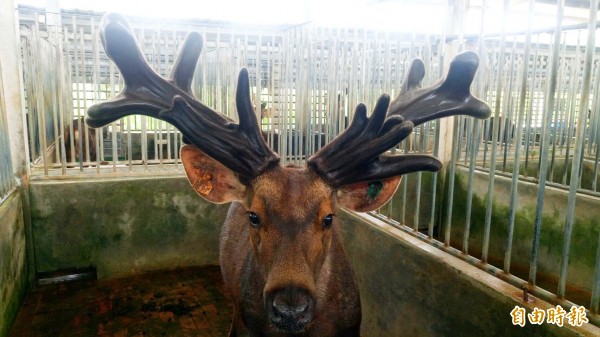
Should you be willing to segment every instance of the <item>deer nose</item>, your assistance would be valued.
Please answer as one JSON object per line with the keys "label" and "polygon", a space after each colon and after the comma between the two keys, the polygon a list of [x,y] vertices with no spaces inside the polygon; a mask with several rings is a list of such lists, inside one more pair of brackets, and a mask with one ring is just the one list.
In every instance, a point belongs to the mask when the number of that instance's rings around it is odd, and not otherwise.
{"label": "deer nose", "polygon": [[302,331],[308,323],[312,320],[314,311],[314,300],[307,291],[296,287],[289,287],[276,291],[271,295],[267,301],[267,309],[271,323],[279,329],[288,333],[293,333]]}

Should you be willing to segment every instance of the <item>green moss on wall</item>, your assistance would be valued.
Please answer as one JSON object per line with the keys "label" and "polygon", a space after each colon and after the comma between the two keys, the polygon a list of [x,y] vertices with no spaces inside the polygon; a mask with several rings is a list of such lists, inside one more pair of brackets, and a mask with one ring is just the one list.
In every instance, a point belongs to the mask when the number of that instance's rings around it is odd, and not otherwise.
{"label": "green moss on wall", "polygon": [[[530,304],[520,303],[520,291],[503,283],[482,283],[481,278],[473,278],[474,272],[466,270],[474,267],[448,261],[453,258],[415,239],[407,241],[383,223],[383,229],[343,211],[339,216],[343,226],[345,249],[355,270],[360,291],[363,316],[361,330],[362,336],[409,336],[413,337],[438,336],[466,337],[479,336],[528,336],[533,337],[546,336],[582,336],[565,325],[561,327],[551,324],[516,326],[511,323],[510,311],[517,305],[527,308]],[[538,307],[538,303],[530,305]]]}
{"label": "green moss on wall", "polygon": [[[553,165],[551,162],[548,168],[548,175],[549,181],[561,184],[569,184],[571,178],[572,160],[571,156],[568,161],[563,157],[558,156],[555,160]],[[598,181],[598,176],[594,174],[594,162],[587,160],[583,162],[581,169],[582,174],[580,187],[583,189],[592,190],[594,180]],[[534,160],[530,160],[526,167],[524,161],[520,163],[519,168],[520,175],[537,178],[539,169],[538,164],[538,158],[534,158]],[[507,161],[506,164],[500,163],[496,164],[496,169],[504,172],[511,173],[514,171],[514,161]]]}
{"label": "green moss on wall", "polygon": [[22,206],[20,199],[20,192],[14,192],[0,206],[0,337],[6,336],[17,314],[27,289],[27,271],[26,256],[25,233]]}
{"label": "green moss on wall", "polygon": [[[599,214],[584,214],[576,211],[576,217],[573,229],[570,255],[568,292],[572,292],[583,305],[588,305],[593,276],[595,257],[600,229]],[[564,240],[564,214],[557,208],[545,206],[539,240],[538,265],[538,274],[540,285],[552,291],[556,290],[556,283],[558,278]],[[511,263],[511,273],[523,278],[528,278],[535,219],[535,194],[528,194],[529,190],[520,190],[518,206],[515,217]],[[496,187],[491,215],[490,236],[488,262],[502,269],[504,264],[509,224],[509,207],[505,202],[508,198],[504,189]],[[465,230],[467,209],[467,190],[466,177],[459,170],[456,175],[456,182],[453,199],[451,245],[462,251]],[[486,188],[485,192],[475,191],[472,202],[469,236],[469,254],[480,258],[482,253],[488,193]],[[447,214],[444,214],[442,225],[446,224]],[[498,185],[507,183],[497,180]],[[566,209],[566,195],[564,195],[564,204]]]}
{"label": "green moss on wall", "polygon": [[38,272],[77,267],[96,266],[100,278],[137,273],[148,270],[218,263],[218,241],[221,225],[225,218],[228,205],[213,205],[205,201],[194,192],[185,178],[181,177],[151,177],[140,179],[128,179],[90,180],[71,182],[32,182],[31,187],[32,219],[36,264]]}

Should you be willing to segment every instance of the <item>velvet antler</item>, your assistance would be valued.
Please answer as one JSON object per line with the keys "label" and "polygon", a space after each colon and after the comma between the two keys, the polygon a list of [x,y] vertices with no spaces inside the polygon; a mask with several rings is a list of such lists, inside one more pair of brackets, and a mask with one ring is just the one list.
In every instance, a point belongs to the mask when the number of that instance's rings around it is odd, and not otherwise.
{"label": "velvet antler", "polygon": [[107,54],[116,64],[124,78],[125,84],[124,88],[116,97],[91,107],[88,111],[87,124],[93,127],[100,127],[127,115],[140,114],[162,119],[172,124],[181,131],[186,141],[194,145],[236,173],[246,182],[259,175],[279,163],[279,156],[269,149],[262,137],[250,98],[248,72],[243,68],[239,75],[236,100],[240,123],[237,124],[203,104],[192,95],[191,88],[192,77],[202,48],[202,37],[197,33],[190,33],[183,44],[170,77],[166,79],[155,73],[147,63],[127,22],[122,16],[115,14],[106,14],[101,25],[101,40]]}
{"label": "velvet antler", "polygon": [[[239,74],[236,102],[240,123],[237,124],[198,101],[191,93],[190,84],[202,46],[202,37],[196,33],[190,33],[183,44],[171,76],[166,79],[155,73],[147,63],[126,20],[117,14],[108,14],[102,19],[101,40],[108,55],[121,71],[125,81],[124,89],[116,97],[91,107],[88,111],[87,124],[93,127],[100,127],[127,115],[142,114],[168,121],[181,131],[185,139],[239,175],[242,181],[246,183],[279,163],[279,156],[270,150],[262,137],[250,98],[248,73],[244,68]],[[430,155],[401,155],[395,156],[382,154],[410,135],[415,126],[433,119],[454,115],[463,114],[481,118],[489,117],[491,111],[486,104],[472,96],[469,89],[478,65],[478,57],[473,53],[467,52],[458,55],[452,62],[446,79],[426,89],[419,89],[425,72],[422,61],[415,60],[412,64],[400,93],[390,105],[390,96],[382,95],[378,101],[371,117],[366,118],[366,108],[362,103],[357,106],[355,116],[349,128],[308,160],[308,166],[335,188],[356,182],[383,179],[411,172],[423,170],[436,171],[441,167],[441,163]]]}
{"label": "velvet antler", "polygon": [[431,120],[456,115],[466,115],[482,119],[487,118],[492,114],[488,105],[472,95],[470,91],[470,87],[474,78],[479,62],[477,55],[469,50],[457,55],[451,62],[446,78],[427,88],[421,90],[421,82],[425,74],[424,66],[422,60],[414,60],[411,65],[408,76],[402,87],[401,93],[394,99],[390,105],[388,116],[397,115],[411,121],[416,126]]}
{"label": "velvet antler", "polygon": [[400,93],[390,105],[388,95],[381,95],[371,116],[367,119],[365,106],[361,104],[357,106],[354,118],[348,129],[320,150],[308,160],[308,166],[320,175],[333,187],[339,187],[356,182],[382,179],[417,171],[438,171],[442,164],[434,157],[426,155],[388,155],[384,153],[407,137],[415,126],[434,119],[462,114],[480,118],[487,118],[491,113],[490,107],[470,94],[470,87],[479,62],[477,56],[471,52],[465,52],[457,56],[452,62],[446,79],[426,89],[420,89],[425,70],[422,61],[418,60],[413,61]]}

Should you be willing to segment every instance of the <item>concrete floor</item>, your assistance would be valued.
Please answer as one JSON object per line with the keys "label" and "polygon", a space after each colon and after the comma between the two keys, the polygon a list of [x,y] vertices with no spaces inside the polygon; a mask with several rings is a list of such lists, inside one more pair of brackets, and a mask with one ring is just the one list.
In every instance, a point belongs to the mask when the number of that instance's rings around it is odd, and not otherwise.
{"label": "concrete floor", "polygon": [[153,272],[140,275],[122,278],[96,281],[83,281],[54,285],[41,286],[29,293],[25,299],[9,337],[116,336],[114,337],[139,336],[227,336],[232,315],[232,306],[226,297],[219,266],[207,266],[168,271]]}

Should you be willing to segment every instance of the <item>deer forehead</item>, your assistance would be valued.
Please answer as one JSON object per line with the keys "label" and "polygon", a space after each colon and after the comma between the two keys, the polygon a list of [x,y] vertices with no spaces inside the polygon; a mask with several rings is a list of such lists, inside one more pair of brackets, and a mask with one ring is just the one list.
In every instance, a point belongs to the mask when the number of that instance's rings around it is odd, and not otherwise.
{"label": "deer forehead", "polygon": [[262,175],[255,180],[252,185],[254,191],[251,202],[252,207],[257,207],[266,213],[284,220],[301,221],[313,216],[320,215],[324,212],[332,212],[334,207],[333,194],[333,189],[326,184],[320,177],[309,170],[305,168],[293,167],[278,167]]}

